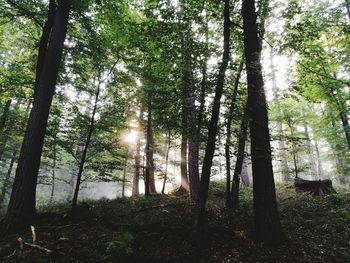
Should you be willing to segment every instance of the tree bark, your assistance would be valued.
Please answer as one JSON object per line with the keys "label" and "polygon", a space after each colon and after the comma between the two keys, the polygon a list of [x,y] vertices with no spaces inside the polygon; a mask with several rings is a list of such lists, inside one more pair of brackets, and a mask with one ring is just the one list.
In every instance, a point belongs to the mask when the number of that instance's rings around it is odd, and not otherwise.
{"label": "tree bark", "polygon": [[54,137],[54,142],[53,157],[52,174],[52,183],[51,187],[50,202],[51,204],[53,201],[55,189],[56,171],[56,167],[57,149],[57,132]]}
{"label": "tree bark", "polygon": [[9,205],[4,222],[5,228],[10,228],[28,224],[34,216],[36,211],[35,207],[37,179],[43,145],[47,124],[49,112],[54,92],[63,50],[63,46],[66,34],[69,16],[70,0],[59,0],[54,22],[50,35],[42,70],[35,95],[24,138],[21,149]]}
{"label": "tree bark", "polygon": [[151,194],[156,193],[155,183],[154,178],[154,171],[153,146],[154,148],[153,142],[153,138],[152,117],[152,95],[148,93],[148,101],[147,105],[148,111],[147,121],[146,142],[146,162],[145,185],[145,195],[148,196]]}
{"label": "tree bark", "polygon": [[13,152],[12,156],[8,169],[6,176],[4,180],[4,182],[1,189],[0,198],[0,205],[4,203],[6,192],[10,183],[10,179],[13,167],[16,160],[16,158],[18,151],[16,148]]}
{"label": "tree bark", "polygon": [[236,210],[239,206],[239,189],[240,177],[242,170],[244,158],[245,142],[246,142],[248,126],[248,114],[247,105],[245,105],[244,112],[241,122],[238,140],[238,146],[237,157],[234,172],[232,183],[231,193],[230,198],[232,203],[232,207]]}
{"label": "tree bark", "polygon": [[[276,130],[279,136],[278,143],[278,150],[280,155],[281,161],[281,166],[282,180],[286,182],[289,181],[289,170],[287,158],[285,142],[283,136],[283,127],[282,122],[278,122],[276,126]],[[270,65],[271,71],[272,89],[274,100],[279,100],[279,89],[277,86],[276,76],[275,71],[276,71],[275,66],[273,62],[273,50],[274,49],[270,48]]]}
{"label": "tree bark", "polygon": [[305,145],[306,147],[306,151],[308,156],[308,160],[310,167],[310,172],[312,179],[312,180],[316,180],[318,175],[318,171],[316,162],[314,154],[311,143],[310,135],[309,134],[309,130],[306,124],[303,125],[303,126],[306,139]]}
{"label": "tree bark", "polygon": [[244,60],[245,59],[241,58],[234,84],[234,87],[231,101],[229,109],[227,121],[226,126],[226,137],[225,148],[226,170],[226,206],[230,206],[232,200],[231,199],[230,191],[231,183],[231,156],[230,152],[231,140],[232,133],[231,135],[231,128],[235,109],[238,90],[239,83],[241,75],[242,69],[243,71]]}
{"label": "tree bark", "polygon": [[292,155],[294,167],[295,178],[299,178],[298,161],[297,150],[295,141],[294,132],[294,128],[292,123],[290,122],[292,121],[288,121],[288,125],[290,130],[290,134],[292,147]]}
{"label": "tree bark", "polygon": [[198,217],[197,226],[200,231],[203,227],[205,216],[205,208],[208,194],[210,178],[211,170],[215,148],[216,138],[218,127],[218,123],[220,111],[220,101],[222,96],[225,77],[225,74],[229,59],[229,51],[230,29],[230,9],[229,0],[224,0],[224,28],[223,32],[224,36],[223,50],[222,61],[220,66],[216,84],[215,94],[212,111],[211,118],[209,126],[208,139],[206,147],[202,170],[201,180],[200,185],[198,203],[197,201],[198,209]]}
{"label": "tree bark", "polygon": [[183,108],[182,117],[182,130],[180,159],[180,167],[181,181],[181,185],[177,192],[180,194],[187,194],[189,191],[189,186],[187,172],[187,139],[186,132],[187,134],[186,127],[186,114]]}
{"label": "tree bark", "polygon": [[242,5],[243,26],[244,36],[244,43],[248,89],[248,102],[249,122],[251,138],[251,149],[253,177],[254,212],[255,236],[257,240],[270,243],[278,242],[284,238],[279,218],[276,199],[274,179],[273,174],[270,141],[270,137],[268,125],[268,120],[267,105],[265,96],[263,79],[260,59],[262,46],[261,41],[258,36],[257,27],[257,18],[255,10],[255,0],[243,0]]}
{"label": "tree bark", "polygon": [[6,102],[3,109],[3,112],[0,119],[0,161],[2,158],[2,156],[5,150],[7,141],[8,135],[4,132],[7,121],[9,116],[11,103],[13,101],[10,99],[6,101]]}
{"label": "tree bark", "polygon": [[198,132],[197,125],[198,121],[195,103],[195,89],[192,70],[191,43],[191,29],[188,15],[189,11],[188,3],[184,1],[180,1],[182,12],[183,31],[182,40],[182,85],[183,107],[185,118],[184,123],[186,128],[185,133],[188,145],[188,154],[187,158],[188,164],[188,179],[191,200],[196,201],[198,197],[199,179],[199,155]]}
{"label": "tree bark", "polygon": [[95,128],[95,116],[97,111],[100,92],[100,87],[101,83],[100,78],[100,73],[98,76],[98,82],[97,89],[95,93],[95,99],[92,114],[91,112],[89,127],[88,131],[83,150],[80,161],[77,176],[72,203],[72,211],[74,212],[76,208],[77,205],[78,195],[80,188],[81,180],[84,169],[84,167],[88,150],[91,140],[91,138]]}
{"label": "tree bark", "polygon": [[139,182],[140,174],[141,158],[140,154],[141,144],[141,138],[143,123],[143,111],[141,110],[139,118],[139,126],[137,140],[136,144],[135,161],[135,170],[133,180],[132,196],[138,196],[139,194]]}
{"label": "tree bark", "polygon": [[125,158],[124,163],[124,168],[123,172],[122,185],[122,197],[125,197],[125,191],[126,175],[127,170],[128,154],[129,154],[127,149]]}
{"label": "tree bark", "polygon": [[167,178],[168,168],[169,154],[171,143],[171,134],[169,129],[168,136],[168,141],[166,149],[165,164],[165,168],[163,184],[161,193],[164,195],[165,194],[165,190]]}
{"label": "tree bark", "polygon": [[188,140],[188,175],[190,192],[190,196],[192,201],[196,201],[198,197],[199,179],[199,150],[197,134],[197,125],[196,127],[197,120],[195,102],[195,98],[193,80],[192,69],[187,66],[184,73],[184,102],[186,109],[186,132]]}
{"label": "tree bark", "polygon": [[43,27],[42,34],[39,43],[38,54],[36,68],[36,73],[34,89],[34,94],[35,94],[38,88],[39,82],[43,68],[45,61],[46,55],[46,51],[49,43],[51,31],[54,24],[57,5],[56,7],[56,1],[54,0],[50,0],[49,3],[48,17]]}

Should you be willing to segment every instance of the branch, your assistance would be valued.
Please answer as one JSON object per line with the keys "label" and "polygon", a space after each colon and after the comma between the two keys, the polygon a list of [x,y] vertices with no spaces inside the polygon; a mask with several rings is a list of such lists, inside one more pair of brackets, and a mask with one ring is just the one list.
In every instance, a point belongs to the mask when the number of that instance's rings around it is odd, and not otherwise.
{"label": "branch", "polygon": [[12,7],[16,9],[22,14],[25,16],[26,16],[31,19],[38,25],[42,28],[43,28],[43,26],[41,22],[35,17],[35,14],[34,14],[18,4],[14,1],[10,0],[6,0],[7,3]]}

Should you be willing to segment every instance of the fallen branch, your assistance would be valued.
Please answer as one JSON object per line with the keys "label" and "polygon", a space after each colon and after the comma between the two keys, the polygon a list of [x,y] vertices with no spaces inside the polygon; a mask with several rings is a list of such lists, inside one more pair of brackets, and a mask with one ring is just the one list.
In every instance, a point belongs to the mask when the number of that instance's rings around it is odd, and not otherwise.
{"label": "fallen branch", "polygon": [[37,249],[44,252],[48,253],[52,253],[53,251],[51,250],[36,244],[32,244],[30,243],[24,242],[22,238],[18,238],[19,245],[22,250],[24,246],[35,249]]}

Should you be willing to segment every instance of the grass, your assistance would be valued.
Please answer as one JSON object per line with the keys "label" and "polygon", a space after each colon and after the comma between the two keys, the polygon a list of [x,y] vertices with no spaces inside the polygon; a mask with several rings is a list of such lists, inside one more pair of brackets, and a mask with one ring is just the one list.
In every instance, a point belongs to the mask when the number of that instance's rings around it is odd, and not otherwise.
{"label": "grass", "polygon": [[31,243],[32,239],[30,229],[3,237],[0,241],[0,262],[7,262],[40,262],[234,262],[348,262],[350,257],[350,193],[343,189],[339,193],[323,197],[313,197],[296,194],[292,186],[278,185],[277,193],[282,224],[289,241],[274,248],[252,240],[251,230],[253,229],[252,198],[251,189],[241,189],[241,208],[237,211],[228,211],[224,206],[223,184],[212,182],[208,203],[208,225],[199,250],[193,230],[194,219],[193,206],[185,197],[159,196],[117,199],[112,201],[102,200],[98,202],[81,203],[75,215],[68,215],[68,208],[63,206],[46,208],[46,212],[51,212],[38,221],[36,226],[37,244],[53,251],[48,253],[36,248],[25,247],[20,249],[16,240],[19,236],[26,242]]}

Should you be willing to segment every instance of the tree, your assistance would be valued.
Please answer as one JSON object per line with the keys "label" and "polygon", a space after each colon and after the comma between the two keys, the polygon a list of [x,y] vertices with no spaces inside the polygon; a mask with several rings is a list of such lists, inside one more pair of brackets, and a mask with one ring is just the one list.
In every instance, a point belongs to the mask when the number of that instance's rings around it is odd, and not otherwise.
{"label": "tree", "polygon": [[216,137],[218,128],[217,126],[220,112],[220,102],[223,91],[224,82],[225,78],[225,72],[228,64],[229,58],[229,50],[230,28],[230,7],[229,0],[224,0],[224,41],[223,50],[222,61],[220,66],[216,84],[215,95],[212,110],[211,118],[209,126],[208,137],[203,164],[202,171],[199,193],[198,204],[198,217],[197,226],[200,231],[203,226],[205,217],[205,208],[208,194],[211,170],[215,148]]}
{"label": "tree", "polygon": [[273,174],[269,131],[268,124],[268,116],[260,58],[261,54],[261,40],[258,35],[257,16],[255,10],[255,0],[243,0],[242,5],[243,28],[244,34],[244,51],[246,64],[248,91],[248,106],[251,143],[252,166],[253,174],[254,213],[255,236],[257,240],[271,243],[273,242],[277,243],[284,238],[279,218],[276,199],[274,179]]}
{"label": "tree", "polygon": [[32,220],[35,214],[35,193],[38,173],[48,117],[52,99],[54,94],[56,81],[62,56],[63,46],[66,34],[68,22],[70,6],[70,1],[66,0],[60,0],[58,3],[54,21],[47,47],[43,65],[33,101],[33,107],[30,114],[25,134],[20,153],[10,200],[7,212],[2,224],[6,228],[18,227],[23,224],[27,224],[28,220]]}

